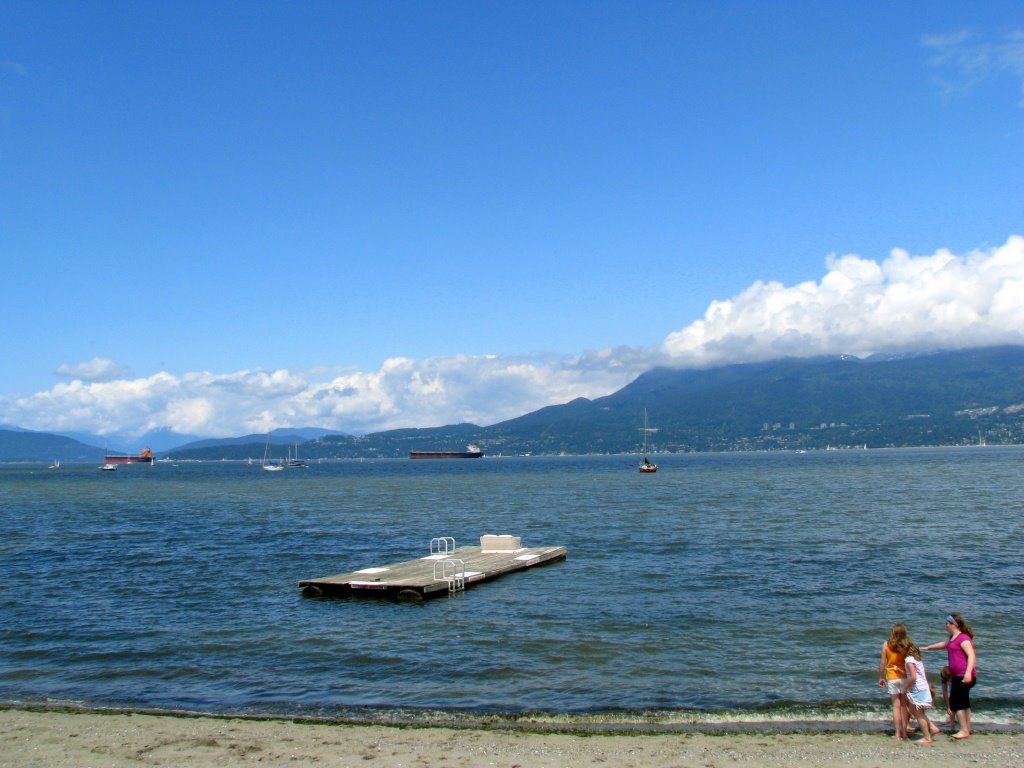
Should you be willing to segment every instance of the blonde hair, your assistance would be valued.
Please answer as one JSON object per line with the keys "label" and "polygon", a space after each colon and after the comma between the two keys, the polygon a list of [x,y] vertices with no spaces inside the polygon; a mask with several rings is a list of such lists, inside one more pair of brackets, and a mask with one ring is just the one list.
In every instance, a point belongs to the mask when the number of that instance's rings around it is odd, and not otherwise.
{"label": "blonde hair", "polygon": [[902,623],[896,623],[891,630],[887,642],[889,649],[894,652],[905,654],[910,641],[906,625]]}

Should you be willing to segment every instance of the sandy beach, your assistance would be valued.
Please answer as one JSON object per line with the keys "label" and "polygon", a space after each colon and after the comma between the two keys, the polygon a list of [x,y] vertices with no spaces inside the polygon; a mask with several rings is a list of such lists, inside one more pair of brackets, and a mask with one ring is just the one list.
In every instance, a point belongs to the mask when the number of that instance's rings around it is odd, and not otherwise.
{"label": "sandy beach", "polygon": [[357,766],[479,768],[554,768],[561,766],[622,766],[628,768],[715,768],[719,766],[848,766],[870,768],[889,764],[924,765],[953,759],[978,765],[1014,768],[1024,764],[1024,733],[980,733],[965,741],[953,741],[943,733],[930,748],[897,741],[882,730],[859,733],[738,733],[714,734],[705,732],[585,734],[486,729],[456,729],[441,727],[398,727],[163,715],[0,709],[0,767],[93,768],[131,766],[192,766],[203,768],[261,765],[312,765],[336,768]]}

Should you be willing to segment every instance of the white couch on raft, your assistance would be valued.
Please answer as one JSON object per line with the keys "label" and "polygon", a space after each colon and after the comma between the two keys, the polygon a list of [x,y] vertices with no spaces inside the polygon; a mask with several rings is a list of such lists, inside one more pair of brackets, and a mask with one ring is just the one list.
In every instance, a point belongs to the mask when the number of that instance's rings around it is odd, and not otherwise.
{"label": "white couch on raft", "polygon": [[489,553],[512,552],[521,549],[521,536],[484,534],[480,538],[481,553]]}

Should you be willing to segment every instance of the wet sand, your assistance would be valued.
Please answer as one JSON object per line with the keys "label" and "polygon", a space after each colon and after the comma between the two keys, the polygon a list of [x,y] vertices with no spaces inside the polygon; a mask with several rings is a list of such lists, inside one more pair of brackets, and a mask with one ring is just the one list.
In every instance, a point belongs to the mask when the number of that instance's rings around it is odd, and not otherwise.
{"label": "wet sand", "polygon": [[199,768],[227,768],[257,765],[312,765],[333,768],[367,766],[406,768],[553,768],[557,766],[621,766],[625,768],[840,766],[871,768],[886,765],[931,765],[953,759],[977,765],[1016,768],[1024,764],[1024,733],[976,733],[969,740],[957,741],[942,733],[929,748],[895,740],[882,729],[857,732],[687,732],[646,734],[631,732],[588,734],[482,728],[406,727],[142,714],[0,709],[0,768],[74,768],[138,766],[193,766]]}

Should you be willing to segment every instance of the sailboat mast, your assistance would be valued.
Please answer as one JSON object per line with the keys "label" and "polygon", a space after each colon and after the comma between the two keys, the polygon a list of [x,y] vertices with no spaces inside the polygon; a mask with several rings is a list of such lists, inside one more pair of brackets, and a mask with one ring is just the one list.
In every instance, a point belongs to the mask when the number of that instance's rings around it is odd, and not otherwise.
{"label": "sailboat mast", "polygon": [[649,428],[647,410],[645,407],[644,412],[644,419],[642,431],[644,436],[643,439],[643,452],[648,454],[648,434],[657,431],[657,428]]}
{"label": "sailboat mast", "polygon": [[657,465],[650,461],[648,457],[649,443],[648,437],[650,433],[657,431],[657,429],[648,427],[648,422],[647,409],[644,407],[644,415],[642,433],[643,431],[643,449],[644,457],[639,468],[641,473],[655,473],[658,469]]}

